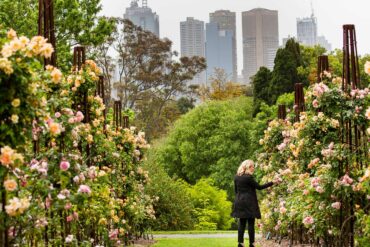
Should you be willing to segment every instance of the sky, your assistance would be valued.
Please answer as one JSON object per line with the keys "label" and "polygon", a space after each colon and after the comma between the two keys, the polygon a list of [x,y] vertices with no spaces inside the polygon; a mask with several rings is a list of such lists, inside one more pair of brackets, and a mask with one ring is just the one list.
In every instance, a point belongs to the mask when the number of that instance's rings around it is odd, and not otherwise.
{"label": "sky", "polygon": [[[283,38],[290,36],[296,36],[296,18],[307,17],[311,16],[311,0],[148,0],[148,6],[159,15],[160,25],[160,34],[161,38],[166,37],[173,41],[173,49],[180,52],[180,22],[185,21],[187,17],[192,17],[207,22],[209,21],[209,13],[217,10],[224,9],[234,11],[237,15],[238,68],[239,74],[242,69],[242,44],[241,21],[241,12],[260,7],[274,10],[278,10],[279,18],[279,39],[281,44]],[[315,15],[318,22],[318,35],[324,35],[334,48],[342,48],[342,24],[356,24],[356,29],[359,54],[363,54],[370,53],[370,34],[369,30],[370,18],[370,0],[312,0]],[[102,15],[108,16],[123,17],[126,7],[129,7],[131,0],[100,0],[103,6]]]}

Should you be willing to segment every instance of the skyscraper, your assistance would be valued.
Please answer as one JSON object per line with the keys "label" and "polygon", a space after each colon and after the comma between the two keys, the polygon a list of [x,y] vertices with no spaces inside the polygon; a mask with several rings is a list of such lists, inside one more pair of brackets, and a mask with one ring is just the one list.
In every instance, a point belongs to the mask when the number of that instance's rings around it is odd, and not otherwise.
{"label": "skyscraper", "polygon": [[243,75],[246,83],[250,83],[250,77],[256,74],[260,67],[263,66],[273,70],[275,56],[279,45],[278,15],[278,11],[260,8],[256,8],[242,13],[243,43]]}
{"label": "skyscraper", "polygon": [[207,71],[207,82],[212,76],[216,68],[223,69],[227,76],[234,76],[234,32],[231,30],[226,29],[226,30],[220,28],[219,24],[214,22],[206,23],[206,49]]}
{"label": "skyscraper", "polygon": [[232,52],[233,50],[232,72],[231,76],[233,81],[237,81],[237,51],[236,30],[236,13],[228,10],[219,10],[212,13],[210,13],[210,22],[213,23],[217,23],[220,31],[228,31],[229,34],[231,30],[232,32],[233,43]]}
{"label": "skyscraper", "polygon": [[152,9],[147,6],[147,0],[143,0],[143,4],[142,7],[139,7],[138,2],[138,0],[133,0],[131,1],[131,5],[128,9],[127,7],[124,16],[124,18],[129,20],[133,22],[136,26],[140,26],[141,27],[145,30],[150,31],[157,35],[158,37],[160,36],[159,27],[159,17],[156,13],[152,11]]}
{"label": "skyscraper", "polygon": [[[188,17],[187,20],[180,23],[180,27],[181,49],[181,56],[189,56],[187,57],[196,56],[205,57],[205,42],[204,23],[203,21],[197,20],[191,17]],[[193,81],[188,82],[188,84],[197,84],[197,85],[206,83],[205,72],[203,72],[194,77]]]}
{"label": "skyscraper", "polygon": [[317,44],[324,48],[329,52],[332,50],[332,46],[329,42],[325,37],[326,36],[318,36],[317,39]]}
{"label": "skyscraper", "polygon": [[298,42],[299,42],[304,45],[311,46],[313,46],[317,44],[317,20],[312,13],[311,17],[303,18],[297,18],[297,36]]}

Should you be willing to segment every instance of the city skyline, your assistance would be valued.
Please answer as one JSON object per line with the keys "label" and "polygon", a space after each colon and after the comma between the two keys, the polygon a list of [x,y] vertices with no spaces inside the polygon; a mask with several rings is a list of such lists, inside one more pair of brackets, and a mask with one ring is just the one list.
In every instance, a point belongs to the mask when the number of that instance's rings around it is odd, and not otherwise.
{"label": "city skyline", "polygon": [[[248,1],[240,0],[231,1],[221,0],[217,1],[211,0],[204,0],[200,3],[194,0],[180,1],[182,0],[148,0],[149,7],[160,16],[160,37],[166,37],[173,41],[173,49],[180,52],[180,36],[179,23],[188,17],[192,17],[204,21],[208,20],[209,13],[224,9],[236,12],[237,31],[238,71],[239,75],[243,67],[242,49],[241,12],[260,7],[279,11],[279,45],[283,44],[281,38],[291,36],[296,36],[296,19],[310,16],[312,12],[309,0],[284,0],[280,1],[268,0],[252,0]],[[355,0],[351,1],[351,8],[344,4],[345,0],[329,0],[325,1],[313,0],[314,12],[318,20],[318,35],[324,35],[334,48],[341,48],[342,36],[342,24],[355,24],[357,30],[359,54],[370,53],[370,48],[366,47],[366,43],[370,43],[370,34],[366,33],[369,20],[366,11],[370,4],[360,0]],[[103,10],[101,15],[122,17],[126,8],[130,6],[131,0],[116,1],[108,0],[102,0]],[[327,11],[335,12],[335,15],[328,16]],[[181,11],[173,11],[178,8]]]}

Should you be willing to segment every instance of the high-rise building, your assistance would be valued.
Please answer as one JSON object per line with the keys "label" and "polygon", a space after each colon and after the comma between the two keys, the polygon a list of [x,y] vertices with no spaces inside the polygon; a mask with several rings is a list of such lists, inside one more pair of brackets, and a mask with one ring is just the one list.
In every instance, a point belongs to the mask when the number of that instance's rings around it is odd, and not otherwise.
{"label": "high-rise building", "polygon": [[325,37],[326,36],[318,36],[317,39],[317,44],[324,48],[329,52],[332,51],[332,46],[329,42]]}
{"label": "high-rise building", "polygon": [[236,23],[236,13],[228,10],[219,10],[212,13],[210,13],[210,22],[213,23],[217,23],[219,27],[220,31],[228,31],[228,32],[232,31],[233,33],[233,59],[232,63],[233,69],[231,76],[233,81],[237,81],[237,54]]}
{"label": "high-rise building", "polygon": [[242,13],[243,44],[243,75],[246,83],[250,83],[250,77],[256,74],[260,67],[263,66],[273,70],[274,61],[279,44],[278,13],[279,11],[260,8],[256,8]]}
{"label": "high-rise building", "polygon": [[231,79],[234,75],[234,32],[231,30],[226,29],[226,30],[220,28],[219,24],[214,22],[206,23],[206,44],[207,76],[207,81],[211,78],[215,71],[215,69],[223,69],[226,75]]}
{"label": "high-rise building", "polygon": [[[188,16],[187,20],[180,23],[180,28],[181,50],[181,56],[188,56],[186,57],[196,56],[205,57],[205,37],[204,22],[193,18]],[[203,72],[195,76],[193,80],[188,82],[188,84],[194,84],[198,85],[206,83],[206,79],[205,72]]]}
{"label": "high-rise building", "polygon": [[136,26],[140,26],[141,27],[145,30],[149,31],[155,34],[159,37],[160,36],[159,27],[159,16],[149,8],[147,4],[147,0],[143,0],[143,4],[140,8],[137,0],[133,0],[131,1],[131,5],[128,9],[127,7],[124,16],[124,18],[129,20],[133,22]]}
{"label": "high-rise building", "polygon": [[311,46],[313,46],[317,44],[317,20],[312,13],[311,17],[303,18],[297,18],[297,36],[298,42],[299,42],[304,45]]}

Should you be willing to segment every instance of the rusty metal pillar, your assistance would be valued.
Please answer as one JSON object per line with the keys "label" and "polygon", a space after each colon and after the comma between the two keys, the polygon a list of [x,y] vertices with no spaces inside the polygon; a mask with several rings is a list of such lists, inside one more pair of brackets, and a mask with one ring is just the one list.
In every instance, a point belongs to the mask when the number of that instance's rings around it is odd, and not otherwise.
{"label": "rusty metal pillar", "polygon": [[57,66],[56,40],[55,34],[54,15],[54,0],[39,0],[39,5],[38,26],[38,35],[44,37],[49,40],[47,41],[53,45],[54,51],[50,59],[45,59],[45,66],[48,65]]}
{"label": "rusty metal pillar", "polygon": [[124,121],[123,124],[124,129],[125,128],[129,128],[129,117],[128,116],[124,116],[123,121]]}
{"label": "rusty metal pillar", "polygon": [[115,101],[114,104],[114,111],[113,122],[116,127],[116,130],[118,130],[118,128],[123,126],[122,109],[122,105],[121,101]]}
{"label": "rusty metal pillar", "polygon": [[279,105],[278,108],[278,118],[282,120],[286,119],[287,113],[286,109],[286,105]]}
{"label": "rusty metal pillar", "polygon": [[317,76],[317,81],[318,83],[322,81],[323,73],[325,71],[329,71],[329,65],[328,56],[324,55],[322,55],[318,57],[318,61]]}
{"label": "rusty metal pillar", "polygon": [[295,117],[295,121],[297,122],[299,121],[300,113],[304,111],[305,111],[305,104],[304,95],[303,84],[301,83],[296,83],[295,86],[295,103],[294,108],[296,116]]}
{"label": "rusty metal pillar", "polygon": [[75,48],[74,46],[73,63],[73,70],[75,71],[79,71],[85,63],[86,58],[85,53],[85,47],[83,46],[76,46]]}

